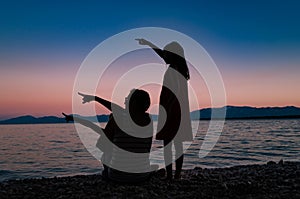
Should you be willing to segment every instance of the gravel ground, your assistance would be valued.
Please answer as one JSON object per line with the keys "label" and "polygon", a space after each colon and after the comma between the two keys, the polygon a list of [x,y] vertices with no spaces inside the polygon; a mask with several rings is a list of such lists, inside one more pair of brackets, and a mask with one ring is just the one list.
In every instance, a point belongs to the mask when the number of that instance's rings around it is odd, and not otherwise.
{"label": "gravel ground", "polygon": [[206,169],[197,168],[183,171],[182,180],[164,181],[160,178],[161,172],[157,172],[149,181],[136,185],[127,185],[104,181],[101,175],[78,176],[68,177],[18,180],[9,181],[0,183],[0,198],[97,198],[290,198],[300,198],[300,162],[285,162],[281,161],[278,163],[272,162],[262,165],[253,165],[237,166],[228,168]]}

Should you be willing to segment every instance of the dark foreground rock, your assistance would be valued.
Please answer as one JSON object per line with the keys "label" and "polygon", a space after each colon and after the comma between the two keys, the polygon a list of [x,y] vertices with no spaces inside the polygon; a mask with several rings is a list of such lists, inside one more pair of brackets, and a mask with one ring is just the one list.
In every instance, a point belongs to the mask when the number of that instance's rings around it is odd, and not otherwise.
{"label": "dark foreground rock", "polygon": [[257,165],[237,166],[229,168],[205,169],[198,168],[184,171],[181,180],[166,181],[162,181],[158,175],[153,176],[149,181],[138,185],[122,185],[104,181],[100,175],[81,176],[41,179],[29,179],[4,182],[0,184],[0,198],[300,198],[300,162],[281,162],[277,163],[273,162],[263,165]]}

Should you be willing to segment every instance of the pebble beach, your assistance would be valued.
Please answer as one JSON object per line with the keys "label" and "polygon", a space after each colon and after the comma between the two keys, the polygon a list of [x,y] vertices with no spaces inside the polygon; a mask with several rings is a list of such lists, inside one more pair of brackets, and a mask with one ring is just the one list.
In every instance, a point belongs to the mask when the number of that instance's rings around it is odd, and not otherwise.
{"label": "pebble beach", "polygon": [[162,170],[158,171],[146,182],[135,185],[114,183],[105,181],[101,175],[84,175],[68,177],[61,177],[34,179],[13,180],[0,183],[0,198],[300,198],[300,162],[275,162],[271,161],[266,164],[260,165],[252,165],[236,166],[228,168],[203,169],[199,167],[189,170],[184,170],[182,174],[182,179],[179,180],[165,181],[161,179]]}

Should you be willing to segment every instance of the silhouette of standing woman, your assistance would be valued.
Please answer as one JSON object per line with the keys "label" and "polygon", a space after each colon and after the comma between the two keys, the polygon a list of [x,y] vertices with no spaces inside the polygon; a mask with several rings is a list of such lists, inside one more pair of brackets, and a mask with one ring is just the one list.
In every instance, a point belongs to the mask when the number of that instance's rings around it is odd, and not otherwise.
{"label": "silhouette of standing woman", "polygon": [[[144,39],[135,39],[142,45],[147,45],[150,47],[164,60],[168,67],[164,75],[163,84],[160,95],[160,103],[158,125],[156,137],[157,140],[163,140],[164,146],[164,156],[167,174],[166,180],[172,179],[172,143],[174,143],[175,151],[176,167],[174,179],[180,179],[183,161],[183,141],[192,141],[193,138],[192,133],[189,107],[187,82],[190,78],[188,67],[184,55],[184,51],[181,45],[176,42],[172,42],[166,45],[163,50],[160,49],[150,42]],[[166,116],[163,114],[165,110]]]}

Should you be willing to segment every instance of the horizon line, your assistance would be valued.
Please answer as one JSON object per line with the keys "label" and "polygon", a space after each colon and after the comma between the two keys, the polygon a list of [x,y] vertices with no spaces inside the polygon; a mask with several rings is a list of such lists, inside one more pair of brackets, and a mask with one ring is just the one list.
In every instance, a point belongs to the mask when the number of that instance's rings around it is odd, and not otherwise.
{"label": "horizon line", "polygon": [[[278,106],[265,106],[259,107],[248,105],[224,105],[226,106],[214,107],[206,107],[194,110],[191,110],[190,113],[197,111],[199,111],[207,109],[216,109],[232,107],[243,108],[254,108],[258,109],[262,108],[285,108],[290,107],[299,108],[300,110],[300,107],[294,105]],[[17,115],[9,118],[1,119],[0,122],[11,119],[14,119],[20,117],[30,116],[35,118],[52,117],[62,118],[64,117],[59,117],[55,115],[50,115],[36,116],[33,114],[26,114],[22,115]],[[105,114],[89,115],[81,115],[79,116],[88,117],[101,116],[110,115],[110,112],[109,114]],[[156,113],[148,113],[151,115],[159,115]],[[75,113],[71,115],[80,115]],[[3,117],[5,117],[4,115]]]}

